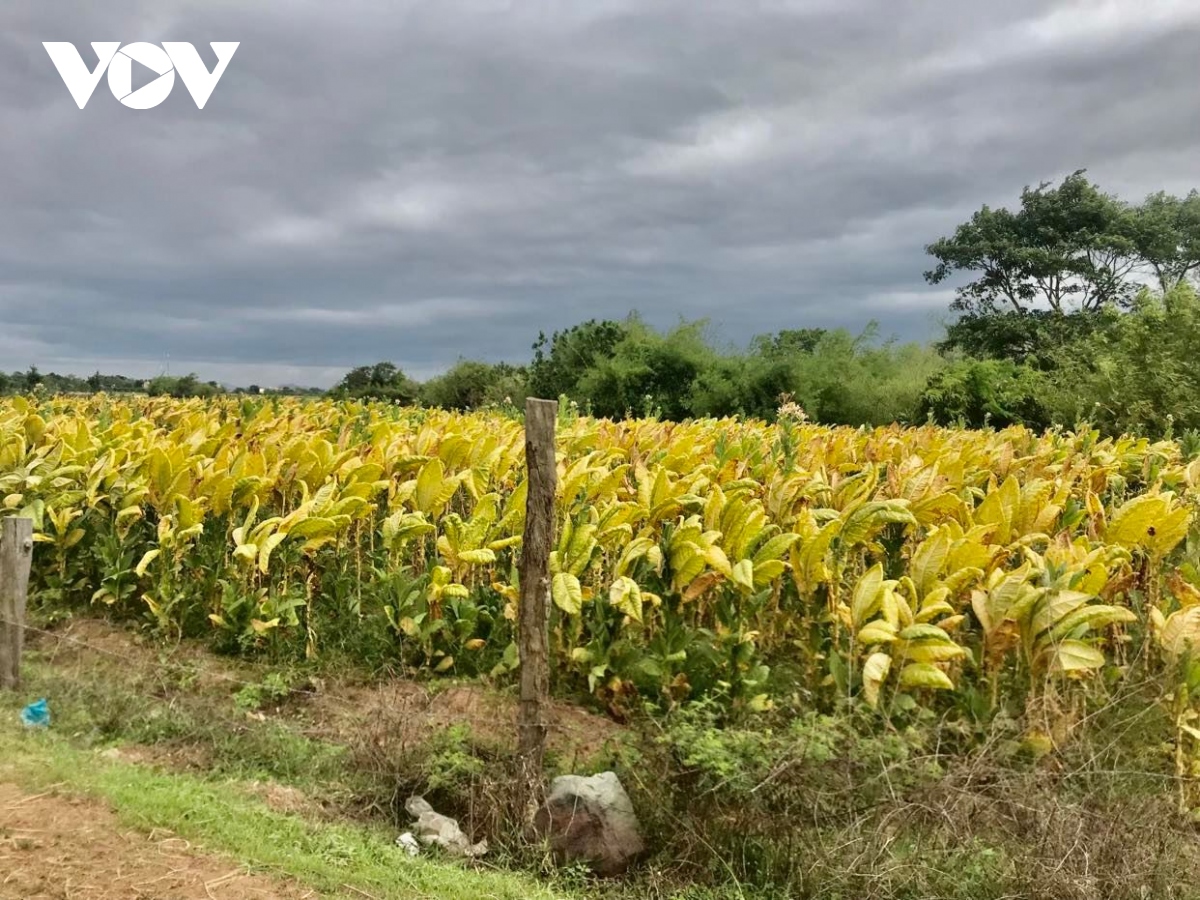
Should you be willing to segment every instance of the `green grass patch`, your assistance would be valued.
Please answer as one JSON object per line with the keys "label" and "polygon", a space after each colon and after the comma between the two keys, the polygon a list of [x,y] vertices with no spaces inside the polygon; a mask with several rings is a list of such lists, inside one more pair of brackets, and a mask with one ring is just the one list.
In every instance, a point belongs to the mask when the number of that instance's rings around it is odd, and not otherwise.
{"label": "green grass patch", "polygon": [[57,668],[35,652],[25,657],[23,696],[29,699],[44,696],[50,699],[56,734],[69,735],[75,747],[106,747],[132,744],[160,751],[165,768],[179,768],[181,759],[211,774],[244,781],[271,781],[301,789],[315,801],[338,808],[355,806],[354,799],[369,795],[370,783],[345,763],[346,747],[306,736],[287,718],[267,717],[257,721],[239,703],[234,691],[200,691],[192,684],[176,683],[169,676],[133,669],[113,673],[109,667],[77,670]]}
{"label": "green grass patch", "polygon": [[239,791],[236,782],[218,783],[187,774],[168,774],[105,759],[93,751],[77,749],[53,732],[22,732],[13,723],[12,706],[5,704],[5,722],[0,727],[0,776],[33,791],[61,784],[71,791],[106,800],[125,824],[144,830],[164,827],[200,848],[226,855],[260,872],[291,877],[334,897],[362,897],[349,887],[376,897],[409,900],[416,898],[487,898],[524,900],[565,896],[513,873],[469,869],[450,862],[410,857],[393,845],[389,832],[347,824],[309,822],[297,816],[277,813]]}

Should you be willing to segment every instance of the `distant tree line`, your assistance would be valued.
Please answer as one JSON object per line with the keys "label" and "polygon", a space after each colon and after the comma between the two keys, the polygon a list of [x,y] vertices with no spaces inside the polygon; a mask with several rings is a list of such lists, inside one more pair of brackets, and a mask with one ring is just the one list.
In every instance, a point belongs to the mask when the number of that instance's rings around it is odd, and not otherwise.
{"label": "distant tree line", "polygon": [[[653,416],[669,419],[735,415],[772,419],[782,404],[797,404],[816,422],[850,425],[929,422],[977,427],[1023,424],[1038,428],[1087,424],[1108,432],[1131,431],[1157,435],[1193,430],[1200,450],[1200,306],[1194,286],[1200,267],[1200,193],[1179,197],[1160,192],[1135,205],[1103,192],[1079,170],[1058,183],[1024,189],[1016,210],[981,208],[951,234],[927,245],[935,264],[924,276],[930,284],[954,283],[953,318],[941,340],[929,345],[881,339],[877,322],[857,335],[842,329],[791,328],[760,336],[741,348],[725,347],[704,321],[684,322],[668,330],[655,329],[635,314],[622,321],[592,320],[538,338],[526,365],[462,359],[443,374],[420,384],[389,361],[353,368],[327,393],[337,398],[364,398],[461,410],[521,406],[526,395],[566,399],[585,413],[606,417]],[[180,397],[205,396],[224,390],[193,375],[140,381],[119,376],[44,376],[35,369],[0,376],[0,391],[139,391]],[[284,388],[281,393],[320,393],[312,389]]]}
{"label": "distant tree line", "polygon": [[246,387],[226,387],[214,381],[201,381],[195,373],[180,376],[160,375],[149,379],[135,378],[123,375],[103,374],[97,371],[87,377],[51,372],[43,374],[35,364],[24,371],[0,372],[0,395],[17,393],[72,394],[90,394],[103,392],[110,394],[134,393],[181,398],[208,397],[225,394],[321,395],[321,389],[289,386],[265,389],[253,384]]}

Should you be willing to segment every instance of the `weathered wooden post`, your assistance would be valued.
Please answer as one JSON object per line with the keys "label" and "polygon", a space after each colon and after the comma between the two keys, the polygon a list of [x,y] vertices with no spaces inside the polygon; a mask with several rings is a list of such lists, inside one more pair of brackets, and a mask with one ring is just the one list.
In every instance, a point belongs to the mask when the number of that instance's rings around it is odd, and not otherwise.
{"label": "weathered wooden post", "polygon": [[20,685],[20,667],[28,586],[32,555],[32,519],[17,517],[0,518],[0,689],[15,690]]}
{"label": "weathered wooden post", "polygon": [[548,631],[548,608],[550,593],[549,555],[554,541],[556,476],[555,434],[558,404],[555,400],[526,399],[525,442],[528,484],[525,525],[520,564],[520,598],[518,643],[520,670],[520,697],[518,719],[518,745],[522,768],[523,805],[528,805],[541,781],[546,732],[547,703],[549,690]]}

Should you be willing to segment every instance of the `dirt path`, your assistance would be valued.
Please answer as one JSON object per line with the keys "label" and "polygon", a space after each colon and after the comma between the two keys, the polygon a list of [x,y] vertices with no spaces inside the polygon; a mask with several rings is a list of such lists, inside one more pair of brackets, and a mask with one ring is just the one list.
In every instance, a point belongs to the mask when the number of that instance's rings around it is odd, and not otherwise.
{"label": "dirt path", "polygon": [[10,784],[0,783],[0,898],[16,900],[197,900],[299,900],[318,897],[317,893],[286,880],[250,874],[232,862],[194,851],[186,841],[162,830],[147,835],[125,828],[103,804],[51,792],[31,795]]}

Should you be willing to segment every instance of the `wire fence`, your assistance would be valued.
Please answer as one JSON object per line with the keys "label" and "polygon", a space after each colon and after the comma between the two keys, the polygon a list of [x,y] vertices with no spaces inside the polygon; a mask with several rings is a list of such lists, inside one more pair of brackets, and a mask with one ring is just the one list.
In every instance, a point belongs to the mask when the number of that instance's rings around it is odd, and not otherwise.
{"label": "wire fence", "polygon": [[[339,686],[323,690],[279,684],[267,685],[264,681],[238,677],[211,666],[197,665],[175,660],[164,660],[160,657],[149,667],[144,660],[138,660],[138,668],[143,671],[148,668],[163,677],[163,685],[179,690],[181,681],[190,677],[228,685],[239,690],[269,688],[278,700],[291,695],[309,701],[322,696],[340,697]],[[511,710],[503,714],[490,714],[477,706],[467,709],[445,708],[434,713],[433,704],[440,693],[413,679],[398,678],[391,681],[377,680],[369,686],[382,691],[390,686],[415,688],[424,701],[430,724],[445,724],[438,719],[459,715],[466,724],[488,727],[490,733],[510,733],[515,743],[517,734],[517,711],[515,701]],[[560,735],[582,743],[603,744],[619,727],[610,718],[574,709],[571,724],[553,720],[534,723],[552,735]],[[25,623],[26,632],[54,642],[57,647],[50,657],[52,663],[57,654],[57,648],[65,644],[131,666],[130,653],[111,649],[62,631],[38,627]],[[1085,775],[1134,775],[1172,781],[1176,778],[1166,773],[1134,769],[1109,770],[1087,765],[1078,772],[1061,772],[1059,777],[1067,778]],[[1104,750],[1109,750],[1152,711],[1152,706],[1139,708],[1130,721],[1110,726],[1109,740],[1101,742]],[[1089,722],[1126,699],[1119,691],[1106,705],[1086,716]],[[162,694],[136,689],[127,678],[121,687],[160,703],[164,698]],[[385,716],[378,716],[372,724],[378,728],[386,728],[390,720]],[[410,705],[397,708],[396,713],[415,712]],[[0,616],[0,624],[14,624],[12,620]],[[167,675],[175,676],[176,682],[167,682]],[[115,628],[113,634],[126,634]],[[1129,690],[1131,695],[1136,693],[1136,687]]]}
{"label": "wire fence", "polygon": [[[160,659],[157,667],[164,671],[182,672],[217,680],[241,687],[262,687],[264,682],[241,679],[211,668],[197,666],[175,661],[164,661]],[[52,639],[60,644],[65,643],[124,662],[128,662],[127,655],[75,637],[69,634],[37,627],[25,623],[23,627],[25,632]],[[309,689],[281,686],[280,690],[292,694],[315,696],[320,692]],[[9,625],[18,624],[11,620],[0,617],[0,623]]]}
{"label": "wire fence", "polygon": [[[165,660],[160,657],[151,668],[163,676],[172,675],[178,681],[191,677],[227,684],[232,688],[258,690],[267,688],[278,697],[295,696],[309,700],[330,694],[331,690],[320,690],[283,684],[269,684],[262,680],[252,680],[235,676],[211,666],[199,665],[176,660]],[[131,661],[128,653],[111,649],[62,631],[38,627],[0,616],[0,624],[21,626],[26,633],[55,642],[58,647],[64,644],[121,662],[127,666]],[[473,709],[469,716],[470,721],[487,725],[492,728],[511,727],[515,738],[517,723],[517,712],[515,704],[511,714],[487,715]],[[372,686],[384,688],[391,684],[417,687],[422,691],[427,701],[431,703],[436,694],[414,679],[399,678],[392,681],[379,680]],[[567,727],[561,722],[551,720],[532,723],[552,733],[576,735],[578,730]],[[137,692],[149,699],[163,699],[159,696],[144,692]],[[56,648],[50,659],[58,653]],[[139,665],[146,666],[142,660]]]}

